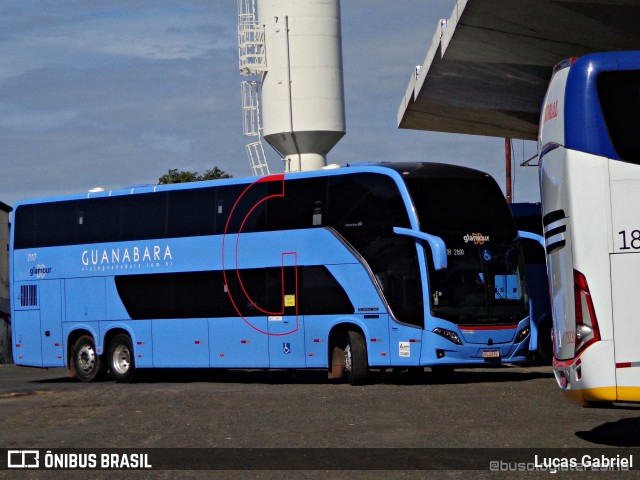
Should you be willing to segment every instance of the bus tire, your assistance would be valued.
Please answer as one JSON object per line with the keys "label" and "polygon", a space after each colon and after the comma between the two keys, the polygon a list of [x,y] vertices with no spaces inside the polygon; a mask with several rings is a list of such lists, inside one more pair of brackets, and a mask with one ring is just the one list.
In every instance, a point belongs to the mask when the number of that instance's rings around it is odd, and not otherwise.
{"label": "bus tire", "polygon": [[98,355],[93,338],[89,335],[81,335],[76,341],[73,348],[73,367],[77,378],[84,382],[90,382],[102,377],[106,370],[101,357]]}
{"label": "bus tire", "polygon": [[117,334],[111,341],[109,345],[108,355],[109,363],[109,369],[112,377],[116,382],[127,383],[132,380],[135,372],[135,362],[131,338],[124,334]]}
{"label": "bus tire", "polygon": [[359,332],[350,329],[347,333],[346,344],[344,352],[345,358],[345,370],[348,381],[350,385],[361,385],[365,383],[368,377],[368,371],[369,369],[367,356],[366,345],[363,335]]}

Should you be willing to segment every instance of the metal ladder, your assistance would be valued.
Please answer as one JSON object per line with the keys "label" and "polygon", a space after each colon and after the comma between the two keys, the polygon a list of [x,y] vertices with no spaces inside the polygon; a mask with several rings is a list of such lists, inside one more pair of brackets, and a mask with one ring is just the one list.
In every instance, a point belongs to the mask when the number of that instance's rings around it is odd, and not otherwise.
{"label": "metal ladder", "polygon": [[[239,69],[241,75],[246,77],[255,76],[260,76],[266,71],[264,33],[262,26],[258,24],[256,16],[256,0],[238,0],[238,47]],[[245,146],[253,176],[269,175],[269,168],[262,141],[262,131],[260,119],[261,115],[260,108],[261,78],[257,78],[241,82],[243,121],[243,132],[244,136],[257,138]]]}
{"label": "metal ladder", "polygon": [[261,82],[254,80],[250,80],[241,82],[242,92],[243,130],[244,136],[251,137],[255,137],[257,140],[248,144],[245,146],[253,174],[257,176],[262,175],[267,175],[270,173],[263,145],[261,140],[262,136],[262,129],[260,121],[260,91]]}

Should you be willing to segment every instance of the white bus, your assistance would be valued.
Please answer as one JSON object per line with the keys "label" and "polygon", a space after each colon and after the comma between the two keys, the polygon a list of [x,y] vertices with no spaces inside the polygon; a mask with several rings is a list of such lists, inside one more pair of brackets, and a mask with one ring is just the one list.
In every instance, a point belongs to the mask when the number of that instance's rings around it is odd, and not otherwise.
{"label": "white bus", "polygon": [[543,209],[543,222],[553,314],[554,371],[558,384],[569,399],[586,405],[601,402],[640,402],[640,253],[640,103],[640,52],[613,52],[590,55],[565,61],[556,66],[543,104],[539,133],[540,178]]}

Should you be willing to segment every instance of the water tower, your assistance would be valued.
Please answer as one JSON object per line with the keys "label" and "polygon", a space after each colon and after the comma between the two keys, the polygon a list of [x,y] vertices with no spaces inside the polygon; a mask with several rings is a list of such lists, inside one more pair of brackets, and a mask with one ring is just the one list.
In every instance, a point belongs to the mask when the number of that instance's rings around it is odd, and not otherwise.
{"label": "water tower", "polygon": [[313,170],[326,166],[326,155],[345,133],[344,95],[342,67],[340,11],[339,0],[257,0],[257,16],[255,10],[255,0],[239,0],[240,24],[244,21],[246,27],[239,27],[240,69],[244,75],[260,74],[260,79],[243,88],[243,106],[246,116],[250,112],[258,117],[253,121],[264,138],[283,158],[286,172]]}

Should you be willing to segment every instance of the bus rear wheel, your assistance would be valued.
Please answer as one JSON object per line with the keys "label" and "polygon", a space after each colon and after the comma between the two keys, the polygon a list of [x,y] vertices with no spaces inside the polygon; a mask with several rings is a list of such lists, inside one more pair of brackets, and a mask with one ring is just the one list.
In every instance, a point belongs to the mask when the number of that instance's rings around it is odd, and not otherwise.
{"label": "bus rear wheel", "polygon": [[90,335],[82,335],[75,342],[73,350],[73,366],[77,378],[84,382],[90,382],[102,376],[105,372],[105,368],[101,358],[96,351],[93,339]]}
{"label": "bus rear wheel", "polygon": [[110,342],[108,355],[110,372],[112,377],[116,382],[127,383],[131,381],[135,372],[135,363],[131,339],[128,335],[118,334]]}
{"label": "bus rear wheel", "polygon": [[361,385],[366,383],[369,368],[367,356],[366,345],[363,335],[359,332],[352,330],[347,331],[346,345],[344,350],[345,360],[345,371],[350,385]]}

